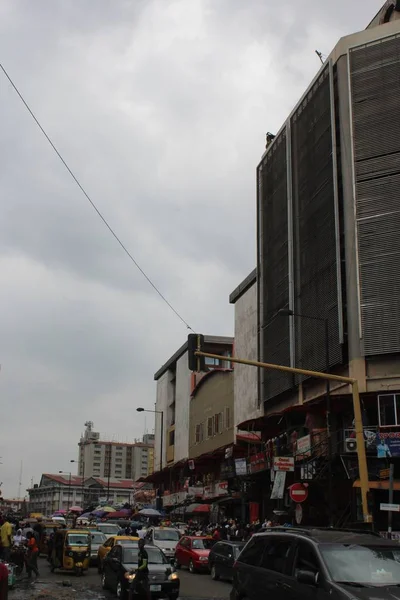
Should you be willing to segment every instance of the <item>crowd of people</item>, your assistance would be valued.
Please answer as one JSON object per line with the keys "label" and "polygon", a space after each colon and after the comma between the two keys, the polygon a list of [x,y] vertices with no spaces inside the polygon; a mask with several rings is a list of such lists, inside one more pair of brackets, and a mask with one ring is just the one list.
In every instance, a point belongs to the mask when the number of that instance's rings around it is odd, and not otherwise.
{"label": "crowd of people", "polygon": [[29,523],[15,521],[11,521],[7,516],[0,515],[0,560],[6,563],[10,561],[12,554],[12,561],[18,566],[21,573],[25,566],[28,578],[31,578],[33,572],[37,578],[39,574],[37,561],[39,554],[39,548],[40,542],[45,532],[45,526],[39,518],[32,528]]}

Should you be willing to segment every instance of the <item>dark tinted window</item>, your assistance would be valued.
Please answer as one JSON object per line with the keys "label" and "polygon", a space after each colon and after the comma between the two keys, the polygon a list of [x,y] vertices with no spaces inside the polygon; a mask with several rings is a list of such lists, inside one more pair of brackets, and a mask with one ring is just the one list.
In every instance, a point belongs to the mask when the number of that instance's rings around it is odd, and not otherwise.
{"label": "dark tinted window", "polygon": [[112,558],[116,558],[120,560],[122,557],[122,550],[120,547],[116,546],[109,552],[109,557]]}
{"label": "dark tinted window", "polygon": [[221,543],[217,543],[213,548],[213,552],[218,555],[227,557],[229,553],[230,548],[227,544]]}
{"label": "dark tinted window", "polygon": [[292,543],[291,540],[274,539],[270,539],[267,544],[262,555],[261,566],[263,568],[281,573],[284,573],[286,566]]}
{"label": "dark tinted window", "polygon": [[318,558],[312,545],[304,541],[300,541],[297,547],[294,568],[295,575],[298,570],[305,570],[313,572],[314,574],[318,573],[320,569],[319,562]]}
{"label": "dark tinted window", "polygon": [[263,538],[255,538],[253,537],[248,543],[245,548],[242,552],[240,556],[240,561],[247,564],[255,566],[259,566],[260,562],[266,542]]}

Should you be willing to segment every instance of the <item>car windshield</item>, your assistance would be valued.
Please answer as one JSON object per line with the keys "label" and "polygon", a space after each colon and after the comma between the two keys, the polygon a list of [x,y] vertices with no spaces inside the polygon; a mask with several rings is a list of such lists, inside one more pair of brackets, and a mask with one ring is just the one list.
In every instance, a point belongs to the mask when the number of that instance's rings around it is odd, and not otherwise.
{"label": "car windshield", "polygon": [[133,545],[135,544],[134,540],[130,539],[121,539],[123,540],[118,539],[117,542],[120,545]]}
{"label": "car windshield", "polygon": [[92,543],[97,544],[102,544],[106,541],[106,537],[104,533],[98,532],[93,532],[92,531],[91,536]]}
{"label": "car windshield", "polygon": [[213,540],[211,539],[194,539],[192,543],[192,548],[196,550],[204,550],[204,549],[208,550],[212,548],[213,544]]}
{"label": "car windshield", "polygon": [[104,533],[107,534],[117,534],[120,530],[118,526],[114,525],[106,525],[104,526],[99,526],[99,530]]}
{"label": "car windshield", "polygon": [[[145,547],[148,555],[148,560],[149,564],[169,564],[162,552],[157,548]],[[123,563],[128,564],[138,564],[138,549],[134,548],[125,548],[123,552]]]}
{"label": "car windshield", "polygon": [[159,541],[174,541],[178,542],[180,538],[179,532],[175,530],[169,529],[171,530],[156,530],[154,533],[154,540]]}
{"label": "car windshield", "polygon": [[371,547],[355,545],[331,544],[333,545],[321,545],[320,549],[325,561],[327,567],[333,580],[344,583],[376,586],[383,585],[400,585],[400,550],[392,547]]}
{"label": "car windshield", "polygon": [[89,545],[89,536],[86,534],[68,534],[68,545]]}
{"label": "car windshield", "polygon": [[233,554],[236,559],[238,558],[241,551],[243,547],[244,546],[234,546],[233,549]]}

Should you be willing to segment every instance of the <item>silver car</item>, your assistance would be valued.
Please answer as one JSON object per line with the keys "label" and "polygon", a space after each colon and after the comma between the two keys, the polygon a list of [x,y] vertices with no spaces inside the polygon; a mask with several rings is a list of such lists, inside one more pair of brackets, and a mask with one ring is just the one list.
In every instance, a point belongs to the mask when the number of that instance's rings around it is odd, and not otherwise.
{"label": "silver car", "polygon": [[101,545],[103,545],[107,538],[106,534],[98,531],[91,531],[91,564],[96,564],[98,559],[98,550]]}
{"label": "silver car", "polygon": [[146,534],[146,541],[150,544],[156,546],[162,550],[168,559],[174,558],[175,554],[175,550],[176,546],[180,539],[180,534],[178,530],[174,528],[160,527],[150,527]]}

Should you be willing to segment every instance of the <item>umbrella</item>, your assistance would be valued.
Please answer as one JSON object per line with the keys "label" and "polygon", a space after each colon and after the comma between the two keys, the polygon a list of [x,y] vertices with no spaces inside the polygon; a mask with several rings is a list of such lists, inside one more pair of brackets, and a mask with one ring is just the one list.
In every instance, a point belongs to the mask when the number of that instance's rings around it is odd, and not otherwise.
{"label": "umbrella", "polygon": [[108,506],[104,507],[103,506],[101,510],[105,513],[113,512],[116,510],[112,507]]}
{"label": "umbrella", "polygon": [[66,514],[66,510],[61,509],[59,510],[55,512],[54,512],[53,516],[63,515]]}
{"label": "umbrella", "polygon": [[70,508],[70,512],[81,512],[79,513],[83,512],[83,509],[81,507],[77,506],[73,506]]}
{"label": "umbrella", "polygon": [[149,508],[140,510],[138,514],[147,517],[161,517],[161,513],[158,510]]}
{"label": "umbrella", "polygon": [[81,518],[90,518],[92,514],[93,513],[85,513],[81,515]]}
{"label": "umbrella", "polygon": [[210,512],[210,505],[208,504],[199,504],[195,509],[194,507],[193,513],[206,513]]}
{"label": "umbrella", "polygon": [[115,512],[107,513],[107,518],[110,518],[115,519],[127,517],[128,515],[126,511],[117,511]]}

